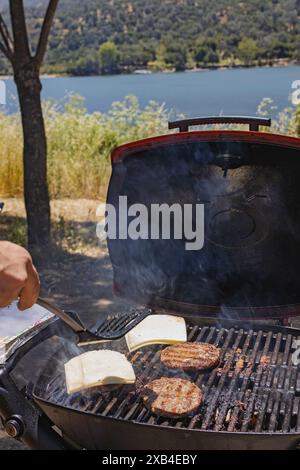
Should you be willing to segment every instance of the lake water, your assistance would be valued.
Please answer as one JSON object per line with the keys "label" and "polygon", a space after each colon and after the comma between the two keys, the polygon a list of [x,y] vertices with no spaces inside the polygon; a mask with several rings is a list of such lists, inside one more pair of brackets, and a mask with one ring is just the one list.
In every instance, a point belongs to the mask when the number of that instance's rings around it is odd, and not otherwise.
{"label": "lake water", "polygon": [[[120,75],[116,76],[47,78],[43,79],[43,98],[53,98],[61,100],[70,92],[76,93],[85,97],[85,103],[89,112],[98,111],[107,112],[113,101],[121,100],[127,95],[136,95],[139,99],[142,107],[151,100],[166,104],[167,109],[185,113],[190,116],[201,116],[218,114],[255,115],[258,105],[264,97],[272,98],[279,111],[290,104],[291,85],[294,80],[300,80],[300,66],[292,66],[276,68],[258,68],[205,71],[167,74],[163,73],[147,75]],[[8,79],[7,84],[8,93],[7,107],[10,112],[16,109],[16,102],[13,98],[16,92],[13,82]]]}

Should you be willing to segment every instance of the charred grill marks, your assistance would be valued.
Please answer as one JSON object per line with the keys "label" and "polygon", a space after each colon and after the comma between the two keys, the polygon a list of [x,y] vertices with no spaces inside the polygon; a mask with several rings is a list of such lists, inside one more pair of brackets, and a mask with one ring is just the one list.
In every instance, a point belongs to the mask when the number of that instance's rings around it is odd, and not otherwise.
{"label": "charred grill marks", "polygon": [[161,352],[160,360],[167,367],[172,369],[193,370],[197,370],[208,369],[214,367],[219,363],[220,357],[220,350],[212,344],[206,343],[196,343],[188,342],[186,343],[173,345],[166,348]]}
{"label": "charred grill marks", "polygon": [[188,380],[177,378],[169,378],[164,377],[154,380],[143,387],[142,394],[143,400],[147,408],[153,413],[162,416],[173,418],[177,418],[187,416],[198,409],[202,400],[202,392],[197,386]]}

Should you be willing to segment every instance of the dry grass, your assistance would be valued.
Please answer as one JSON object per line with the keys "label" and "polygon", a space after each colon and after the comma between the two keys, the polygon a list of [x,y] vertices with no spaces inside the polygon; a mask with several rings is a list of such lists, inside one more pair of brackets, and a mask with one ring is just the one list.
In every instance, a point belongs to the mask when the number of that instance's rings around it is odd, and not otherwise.
{"label": "dry grass", "polygon": [[[122,143],[166,132],[167,128],[168,115],[163,106],[151,102],[144,109],[140,108],[137,98],[128,96],[123,102],[113,104],[109,113],[105,115],[97,112],[88,115],[83,105],[83,99],[72,95],[64,106],[51,102],[44,102],[44,112],[48,145],[48,180],[50,193],[52,198],[91,198],[96,199],[105,194],[105,189],[111,172],[110,157],[112,149]],[[22,138],[21,124],[18,115],[8,116],[0,113],[0,196],[12,197],[23,195]]]}
{"label": "dry grass", "polygon": [[22,143],[23,143],[21,126],[18,116],[6,116],[0,113],[0,194],[21,194],[23,189],[23,184],[22,177],[23,179],[22,158]]}

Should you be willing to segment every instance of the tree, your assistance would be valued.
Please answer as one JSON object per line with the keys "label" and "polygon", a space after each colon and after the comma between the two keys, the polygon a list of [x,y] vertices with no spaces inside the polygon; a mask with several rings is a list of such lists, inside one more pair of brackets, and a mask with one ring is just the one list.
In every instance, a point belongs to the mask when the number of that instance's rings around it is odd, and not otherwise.
{"label": "tree", "polygon": [[166,59],[166,55],[167,49],[164,43],[160,42],[155,52],[155,60],[153,61],[149,61],[147,65],[148,65],[148,67],[155,71],[159,71],[164,70],[167,68]]}
{"label": "tree", "polygon": [[137,42],[139,43],[123,45],[118,48],[119,54],[119,64],[122,70],[129,70],[133,68],[140,67],[147,67],[148,62],[152,60],[154,55],[153,51],[149,48],[145,48],[142,42]]}
{"label": "tree", "polygon": [[194,50],[194,58],[196,62],[198,65],[205,64],[205,65],[217,63],[219,62],[219,57],[217,49],[217,44],[214,40],[210,39],[206,39],[208,40],[201,40],[197,42],[196,43]]}
{"label": "tree", "polygon": [[244,38],[239,42],[238,49],[238,53],[239,57],[245,65],[251,65],[256,57],[259,51],[256,41],[251,38]]}
{"label": "tree", "polygon": [[50,207],[47,180],[47,146],[45,128],[41,103],[41,90],[40,71],[46,50],[51,27],[59,0],[49,0],[36,49],[32,54],[29,42],[23,0],[9,0],[11,27],[11,32],[0,13],[0,50],[12,65],[14,77],[18,92],[22,121],[24,145],[23,155],[24,177],[24,194],[27,217],[28,231],[28,244],[30,248],[45,246],[50,242]]}
{"label": "tree", "polygon": [[99,61],[100,69],[101,73],[106,74],[114,74],[119,72],[119,55],[118,50],[115,44],[111,41],[107,41],[100,46],[99,51]]}
{"label": "tree", "polygon": [[176,71],[184,71],[186,67],[187,55],[186,49],[180,45],[171,44],[167,46],[166,45],[166,49],[165,60],[167,64],[168,65],[174,67]]}
{"label": "tree", "polygon": [[163,70],[166,70],[168,66],[167,67],[166,59],[167,49],[164,43],[160,42],[155,51],[155,60],[150,60],[147,65],[149,68],[155,72],[159,72]]}
{"label": "tree", "polygon": [[97,57],[96,53],[93,57],[93,55],[88,55],[81,57],[73,64],[72,65],[69,70],[72,75],[78,76],[82,76],[97,75],[99,72],[99,66],[97,58]]}

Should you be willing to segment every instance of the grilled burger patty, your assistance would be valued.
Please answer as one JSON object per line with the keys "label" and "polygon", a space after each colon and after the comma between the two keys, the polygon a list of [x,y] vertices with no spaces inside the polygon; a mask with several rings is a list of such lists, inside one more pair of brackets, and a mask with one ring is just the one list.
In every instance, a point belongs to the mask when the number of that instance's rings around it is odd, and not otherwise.
{"label": "grilled burger patty", "polygon": [[210,368],[216,366],[220,359],[220,349],[208,343],[187,342],[170,346],[161,351],[160,357],[161,361],[166,367],[174,369],[176,368],[184,370],[198,370]]}
{"label": "grilled burger patty", "polygon": [[172,378],[162,377],[162,378],[154,380],[143,387],[142,392],[142,397],[145,405],[151,412],[160,416],[175,418],[179,418],[184,417],[197,410],[202,401],[202,392],[195,384],[187,380],[178,378]]}

